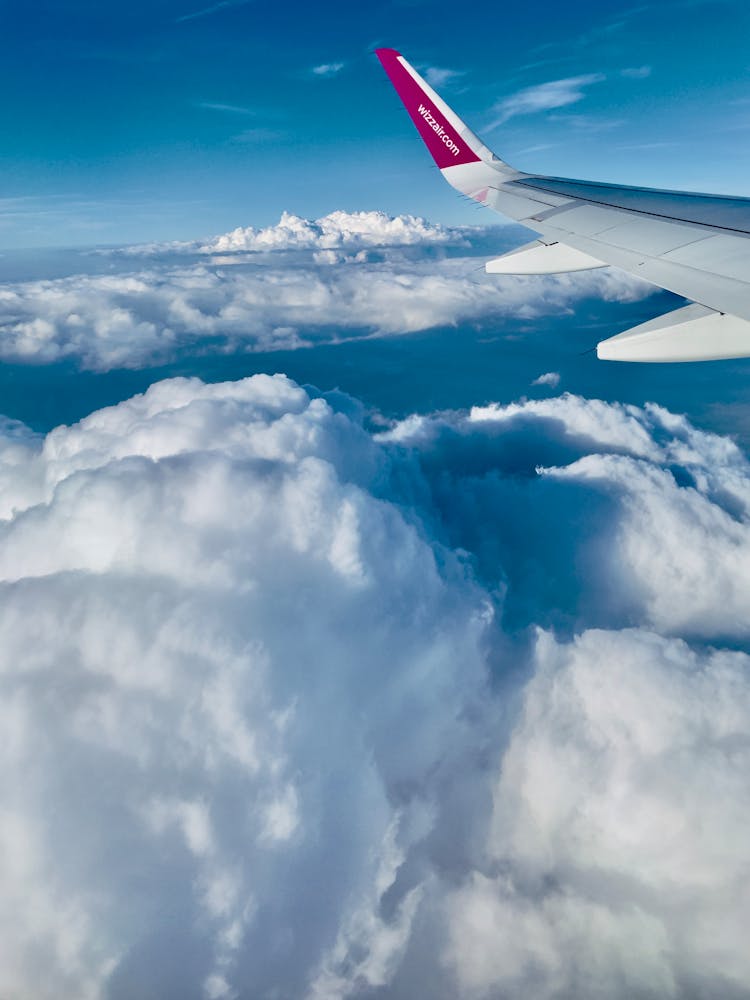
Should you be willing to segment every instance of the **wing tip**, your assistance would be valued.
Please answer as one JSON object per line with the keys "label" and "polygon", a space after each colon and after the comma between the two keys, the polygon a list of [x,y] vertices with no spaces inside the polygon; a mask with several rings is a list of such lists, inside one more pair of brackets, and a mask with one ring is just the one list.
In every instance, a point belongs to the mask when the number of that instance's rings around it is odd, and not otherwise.
{"label": "wing tip", "polygon": [[476,162],[482,160],[475,148],[482,149],[482,144],[430,86],[397,50],[390,48],[377,48],[375,53],[439,169]]}
{"label": "wing tip", "polygon": [[399,58],[402,54],[395,49],[387,47],[380,47],[374,50],[375,53],[381,60],[391,58]]}

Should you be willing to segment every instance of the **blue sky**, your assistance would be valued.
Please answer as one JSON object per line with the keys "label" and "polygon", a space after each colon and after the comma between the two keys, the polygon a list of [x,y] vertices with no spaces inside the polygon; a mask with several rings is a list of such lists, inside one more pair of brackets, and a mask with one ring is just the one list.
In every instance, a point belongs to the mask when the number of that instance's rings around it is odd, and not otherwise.
{"label": "blue sky", "polygon": [[371,6],[337,2],[314,5],[235,0],[213,3],[170,0],[122,5],[44,0],[31,6],[7,5],[3,13],[3,96],[0,105],[0,247],[88,244],[191,237],[275,220],[284,208],[312,218],[336,208],[379,208],[393,213],[414,211],[448,223],[475,223],[484,217],[455,198],[433,170],[371,51],[378,45],[396,46],[423,71],[430,69],[440,91],[500,154],[527,170],[624,182],[749,194],[750,100],[747,5],[733,0],[667,0],[656,4],[612,3],[473,4],[469,17],[450,3],[395,0]]}

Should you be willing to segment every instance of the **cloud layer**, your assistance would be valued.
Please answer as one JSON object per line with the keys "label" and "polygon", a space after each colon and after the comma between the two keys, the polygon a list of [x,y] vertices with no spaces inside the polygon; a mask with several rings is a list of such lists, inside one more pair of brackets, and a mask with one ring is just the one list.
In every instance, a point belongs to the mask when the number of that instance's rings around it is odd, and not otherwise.
{"label": "cloud layer", "polygon": [[[647,296],[654,288],[634,278],[611,271],[537,279],[477,277],[477,257],[465,230],[448,230],[409,216],[396,218],[364,213],[336,213],[313,222],[286,215],[279,225],[264,230],[238,229],[202,248],[192,247],[190,260],[185,247],[135,248],[126,255],[112,254],[112,273],[84,274],[51,280],[7,283],[0,286],[0,360],[42,364],[70,358],[86,369],[136,368],[171,361],[190,353],[294,349],[361,336],[389,336],[462,323],[489,323],[503,316],[528,317],[567,310],[573,301],[589,295],[623,302]],[[450,243],[452,254],[439,252]],[[143,257],[133,268],[133,255]]]}
{"label": "cloud layer", "polygon": [[[241,251],[251,252],[352,248],[358,249],[379,246],[404,246],[457,243],[463,242],[464,230],[448,228],[411,215],[391,216],[379,211],[365,211],[351,212],[337,210],[315,220],[305,219],[289,212],[283,212],[278,223],[267,227],[238,227],[228,233],[218,235],[207,241],[196,240],[187,242],[157,243],[129,246],[101,251],[110,254],[136,256],[158,255],[168,252],[214,254]],[[210,105],[236,111],[244,109]]]}
{"label": "cloud layer", "polygon": [[0,429],[0,667],[3,755],[0,993],[11,996],[132,998],[150,991],[161,997],[450,997],[749,996],[750,977],[743,931],[750,911],[747,780],[750,683],[746,615],[750,480],[746,459],[730,440],[701,432],[659,407],[636,408],[568,396],[410,418],[373,437],[353,399],[313,397],[280,375],[214,385],[178,378],[40,439],[11,421]]}

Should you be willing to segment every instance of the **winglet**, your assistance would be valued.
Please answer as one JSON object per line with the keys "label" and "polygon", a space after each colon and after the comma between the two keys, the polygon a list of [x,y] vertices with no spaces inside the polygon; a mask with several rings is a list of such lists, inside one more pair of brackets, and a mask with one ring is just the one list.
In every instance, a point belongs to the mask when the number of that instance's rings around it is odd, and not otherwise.
{"label": "winglet", "polygon": [[387,48],[376,49],[376,54],[438,167],[442,169],[492,159],[492,154],[474,134],[396,50]]}

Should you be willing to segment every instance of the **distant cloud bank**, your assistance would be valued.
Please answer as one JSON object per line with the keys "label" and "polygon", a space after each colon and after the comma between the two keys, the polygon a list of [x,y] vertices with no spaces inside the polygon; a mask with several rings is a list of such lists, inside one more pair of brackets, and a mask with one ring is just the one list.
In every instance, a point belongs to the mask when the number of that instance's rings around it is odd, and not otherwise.
{"label": "distant cloud bank", "polygon": [[424,219],[409,215],[393,217],[377,211],[344,212],[339,210],[313,221],[284,211],[277,225],[259,229],[252,227],[241,227],[217,237],[200,247],[201,252],[210,253],[233,251],[249,251],[338,248],[411,245],[451,242],[456,239],[456,233],[441,225],[428,223]]}
{"label": "distant cloud bank", "polygon": [[654,287],[617,271],[597,271],[573,276],[495,279],[477,275],[479,259],[471,246],[482,230],[451,229],[411,216],[390,217],[380,212],[334,212],[313,222],[285,213],[277,225],[265,228],[242,227],[204,243],[152,245],[105,252],[113,261],[112,273],[3,284],[0,288],[0,360],[43,364],[70,358],[86,369],[137,368],[170,361],[196,350],[215,352],[290,349],[366,335],[390,336],[465,322],[487,322],[510,314],[525,318],[567,310],[576,299],[593,295],[621,302],[650,296]]}

